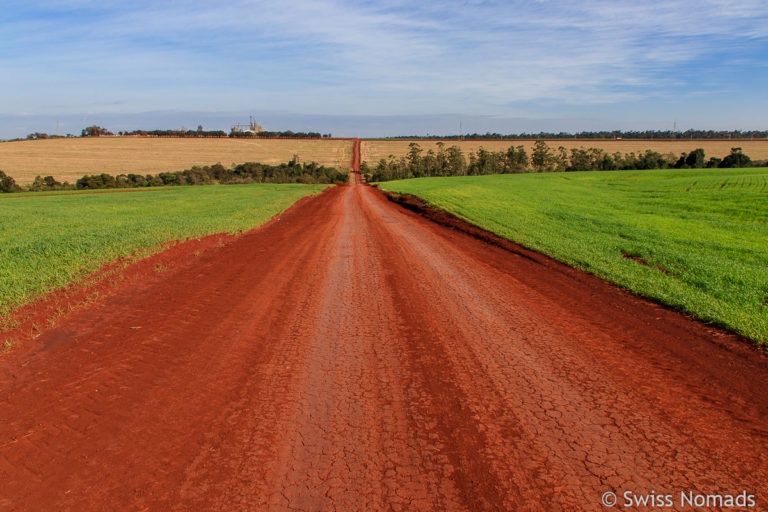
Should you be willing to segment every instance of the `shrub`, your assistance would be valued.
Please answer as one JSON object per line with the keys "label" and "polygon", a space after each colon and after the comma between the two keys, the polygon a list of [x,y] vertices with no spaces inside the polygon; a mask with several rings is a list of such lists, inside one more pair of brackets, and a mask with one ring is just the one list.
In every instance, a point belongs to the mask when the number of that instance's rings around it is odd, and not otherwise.
{"label": "shrub", "polygon": [[18,186],[13,178],[7,175],[2,171],[0,169],[0,192],[5,193],[12,193],[21,191],[21,187]]}
{"label": "shrub", "polygon": [[731,149],[731,153],[727,156],[719,163],[718,167],[723,168],[732,168],[747,167],[752,164],[751,158],[742,153],[742,147],[736,147]]}

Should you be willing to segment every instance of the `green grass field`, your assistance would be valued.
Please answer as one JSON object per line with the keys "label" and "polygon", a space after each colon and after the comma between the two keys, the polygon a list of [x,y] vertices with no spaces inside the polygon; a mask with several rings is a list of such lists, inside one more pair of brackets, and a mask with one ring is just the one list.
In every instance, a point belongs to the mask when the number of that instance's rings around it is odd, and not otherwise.
{"label": "green grass field", "polygon": [[[768,347],[768,168],[749,169],[715,169],[560,173],[417,179],[382,183],[381,188],[392,192],[413,194],[470,222],[518,243],[595,274],[630,290],[690,313],[706,321],[730,328]],[[626,256],[644,259],[646,264]]]}
{"label": "green grass field", "polygon": [[48,291],[59,288],[88,275],[106,263],[138,253],[148,253],[168,241],[196,237],[219,232],[233,233],[260,225],[304,196],[322,191],[328,185],[294,185],[255,184],[241,185],[160,188],[137,192],[98,194],[65,193],[53,196],[34,194],[0,194],[0,317],[19,306],[33,300]]}

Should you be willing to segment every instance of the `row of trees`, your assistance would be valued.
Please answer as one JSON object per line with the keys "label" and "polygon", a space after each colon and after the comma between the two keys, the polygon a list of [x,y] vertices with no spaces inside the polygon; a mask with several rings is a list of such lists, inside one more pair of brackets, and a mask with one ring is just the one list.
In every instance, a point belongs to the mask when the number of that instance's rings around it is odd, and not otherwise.
{"label": "row of trees", "polygon": [[292,139],[312,139],[331,138],[332,134],[323,134],[316,132],[294,132],[289,130],[287,131],[261,131],[257,132],[233,130],[229,134],[230,137],[239,138],[269,138]]}
{"label": "row of trees", "polygon": [[[302,183],[306,184],[331,183],[347,183],[348,175],[335,168],[322,166],[314,162],[301,163],[295,155],[291,162],[275,165],[249,162],[237,165],[232,168],[226,168],[220,163],[209,166],[194,166],[186,170],[174,172],[165,172],[154,175],[128,174],[111,175],[106,173],[86,175],[77,180],[75,184],[60,182],[51,176],[43,177],[39,176],[25,189],[31,191],[88,190],[192,185],[263,183]],[[0,171],[0,192],[19,192],[26,190],[16,184],[13,178]]]}
{"label": "row of trees", "polygon": [[343,183],[348,181],[348,175],[334,168],[326,167],[313,162],[301,164],[295,156],[289,163],[274,165],[250,162],[237,165],[229,169],[220,164],[209,166],[195,166],[183,171],[160,173],[156,175],[121,174],[116,176],[105,174],[83,176],[76,183],[76,189],[130,188],[168,186],[226,184],[261,183],[302,183],[306,184],[329,183]]}
{"label": "row of trees", "polygon": [[37,175],[32,184],[28,187],[29,191],[33,191],[37,192],[42,191],[47,191],[70,190],[74,189],[75,187],[67,182],[60,182],[51,176],[42,177]]}
{"label": "row of trees", "polygon": [[[289,139],[293,138],[312,139],[330,138],[332,134],[321,134],[317,132],[270,131],[261,131],[257,132],[238,130],[233,128],[229,134],[222,130],[204,130],[203,126],[199,125],[196,130],[144,130],[122,131],[117,133],[122,136],[143,136],[166,137],[220,137],[251,138],[255,137],[264,138],[284,138]],[[113,134],[104,128],[97,126],[91,126],[82,130],[81,137],[100,136],[109,136]]]}
{"label": "row of trees", "polygon": [[[494,133],[439,136],[420,136],[416,135],[392,137],[392,139],[468,140],[519,140],[564,139],[609,140],[623,139],[634,140],[642,139],[675,140],[716,140],[733,139],[737,140],[754,139],[768,139],[768,131],[687,130],[682,132],[669,130],[615,131],[584,131],[575,133],[563,132],[554,133],[550,132],[507,134]],[[202,126],[198,126],[197,130],[143,130],[119,131],[118,135],[133,136],[179,137],[205,137],[266,138],[333,138],[331,133],[280,131],[267,131],[253,132],[233,129],[229,134],[222,130],[204,130]],[[81,132],[82,137],[110,136],[114,134],[101,126],[94,125],[84,128]],[[39,132],[28,134],[26,138],[32,140],[65,137]]]}
{"label": "row of trees", "polygon": [[438,149],[425,151],[416,142],[410,143],[408,153],[398,158],[392,155],[387,159],[381,159],[373,169],[365,162],[360,168],[370,182],[433,176],[451,176],[538,172],[604,170],[639,170],[673,168],[742,167],[753,165],[751,159],[738,147],[732,148],[731,153],[723,158],[711,158],[706,162],[703,148],[696,149],[690,153],[684,153],[678,158],[669,154],[665,155],[649,149],[643,153],[610,154],[599,148],[576,148],[568,150],[562,146],[553,149],[540,139],[534,144],[530,156],[523,145],[511,146],[505,151],[489,151],[482,148],[470,154],[468,161],[458,146],[446,147],[442,141],[437,143]]}
{"label": "row of trees", "polygon": [[49,139],[66,138],[65,136],[57,135],[51,135],[46,133],[38,132],[27,134],[26,139],[29,140],[40,140]]}
{"label": "row of trees", "polygon": [[[239,138],[270,138],[293,139],[315,139],[332,138],[332,133],[323,134],[315,132],[271,131],[263,131],[257,132],[232,130],[229,134],[222,130],[204,130],[202,126],[198,126],[196,130],[144,130],[118,131],[119,136],[167,137],[200,138],[224,138],[228,137]],[[115,136],[112,132],[105,128],[95,125],[84,128],[80,133],[80,137]],[[69,134],[65,136],[53,135],[41,132],[35,132],[27,135],[26,140],[38,140],[60,138],[70,138],[75,136]]]}
{"label": "row of trees", "polygon": [[92,125],[85,128],[81,131],[81,137],[89,137],[110,136],[115,135],[105,128],[96,125]]}
{"label": "row of trees", "polygon": [[761,131],[689,130],[683,131],[661,130],[627,131],[616,130],[612,131],[599,131],[595,132],[585,131],[575,133],[563,132],[554,133],[550,132],[507,134],[494,133],[440,136],[410,136],[392,137],[396,139],[427,139],[450,140],[522,140],[545,139],[591,139],[600,140],[633,139],[689,140],[696,139],[710,140],[717,139],[768,139],[768,131]]}
{"label": "row of trees", "polygon": [[119,135],[124,136],[139,136],[162,137],[199,137],[203,138],[214,137],[227,137],[226,131],[220,130],[204,130],[202,126],[198,126],[197,130],[144,130],[122,131],[118,132]]}

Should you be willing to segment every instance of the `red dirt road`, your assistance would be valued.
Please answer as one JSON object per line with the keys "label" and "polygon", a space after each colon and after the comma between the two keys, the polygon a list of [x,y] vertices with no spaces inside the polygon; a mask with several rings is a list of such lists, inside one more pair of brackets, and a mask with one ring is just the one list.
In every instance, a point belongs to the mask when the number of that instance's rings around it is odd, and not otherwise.
{"label": "red dirt road", "polygon": [[0,360],[0,510],[341,510],[607,510],[600,503],[603,492],[672,493],[678,506],[680,491],[757,495],[757,510],[768,507],[768,366],[765,359],[744,343],[527,251],[511,252],[431,222],[392,203],[370,186],[350,185],[332,189],[287,211],[281,219],[144,282],[63,318],[57,327]]}
{"label": "red dirt road", "polygon": [[361,139],[354,139],[353,152],[353,158],[351,166],[350,183],[357,184],[361,184],[363,181],[361,171]]}

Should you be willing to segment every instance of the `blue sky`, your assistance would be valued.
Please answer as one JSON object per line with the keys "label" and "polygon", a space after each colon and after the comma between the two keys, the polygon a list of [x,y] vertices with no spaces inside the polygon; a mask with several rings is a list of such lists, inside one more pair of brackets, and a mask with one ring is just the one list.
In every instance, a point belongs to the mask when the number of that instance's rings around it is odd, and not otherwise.
{"label": "blue sky", "polygon": [[621,1],[357,1],[275,1],[233,0],[223,4],[207,1],[4,1],[0,13],[0,138],[22,136],[31,131],[55,132],[58,119],[63,132],[77,132],[87,123],[102,124],[112,129],[193,127],[224,128],[253,114],[269,129],[311,130],[361,136],[457,132],[460,118],[468,131],[518,131],[673,128],[754,129],[768,129],[768,5],[763,1],[667,1],[652,5]]}

